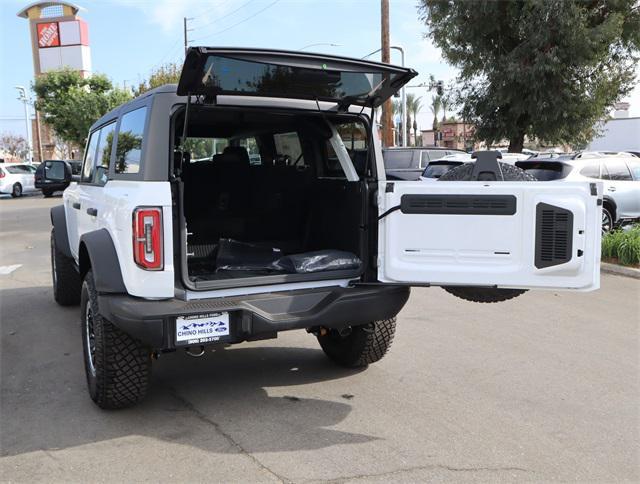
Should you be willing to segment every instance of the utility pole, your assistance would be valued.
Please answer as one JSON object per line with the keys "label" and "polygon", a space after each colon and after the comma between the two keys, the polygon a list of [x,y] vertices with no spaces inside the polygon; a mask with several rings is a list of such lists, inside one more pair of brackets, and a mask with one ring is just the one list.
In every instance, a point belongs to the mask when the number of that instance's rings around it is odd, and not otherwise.
{"label": "utility pole", "polygon": [[185,58],[188,48],[188,32],[192,31],[192,29],[188,29],[187,24],[188,26],[188,21],[194,19],[192,18],[183,17],[183,21],[184,39],[184,44]]}
{"label": "utility pole", "polygon": [[[389,25],[389,0],[381,0],[381,54],[383,63],[390,63],[390,48]],[[391,104],[392,102],[389,98],[382,106],[382,115],[381,119],[382,131],[382,140],[384,146],[392,146],[394,142],[393,138],[392,121],[392,109]]]}

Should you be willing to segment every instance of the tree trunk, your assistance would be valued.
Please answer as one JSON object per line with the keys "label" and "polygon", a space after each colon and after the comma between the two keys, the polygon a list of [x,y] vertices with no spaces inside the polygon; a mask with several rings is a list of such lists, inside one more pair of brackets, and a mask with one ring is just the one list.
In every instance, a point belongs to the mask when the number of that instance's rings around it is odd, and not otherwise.
{"label": "tree trunk", "polygon": [[521,133],[511,138],[510,141],[509,145],[508,152],[515,153],[521,153],[523,148],[524,142],[524,133]]}

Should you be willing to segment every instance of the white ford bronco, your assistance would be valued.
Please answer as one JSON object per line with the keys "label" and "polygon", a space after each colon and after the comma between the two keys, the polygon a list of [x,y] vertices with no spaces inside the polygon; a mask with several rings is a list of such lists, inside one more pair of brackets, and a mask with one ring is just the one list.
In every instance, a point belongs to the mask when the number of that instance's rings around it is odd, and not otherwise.
{"label": "white ford bronco", "polygon": [[64,192],[62,205],[51,209],[51,248],[54,298],[61,305],[80,304],[85,365],[90,396],[101,408],[120,408],[140,402],[147,390],[153,357],[182,348],[197,356],[209,345],[224,345],[276,337],[280,330],[304,329],[316,336],[327,357],[341,365],[357,368],[378,361],[387,351],[395,332],[395,317],[407,301],[410,286],[441,286],[460,298],[480,302],[498,302],[515,297],[528,289],[589,291],[599,288],[602,185],[588,182],[539,183],[516,167],[499,162],[496,152],[477,152],[475,161],[452,170],[435,183],[386,180],[375,110],[417,74],[413,70],[380,63],[326,55],[270,50],[197,47],[189,49],[178,84],[158,87],[104,115],[90,129],[81,175]]}

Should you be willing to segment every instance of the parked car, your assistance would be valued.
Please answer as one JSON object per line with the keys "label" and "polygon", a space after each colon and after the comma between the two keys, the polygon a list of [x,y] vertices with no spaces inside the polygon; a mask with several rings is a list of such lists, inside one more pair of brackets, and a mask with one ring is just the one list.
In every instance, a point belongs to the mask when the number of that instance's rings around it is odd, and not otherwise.
{"label": "parked car", "polygon": [[430,161],[420,177],[424,181],[436,181],[443,175],[452,169],[457,167],[465,163],[473,162],[471,155],[466,153],[455,153],[457,154],[447,155],[433,161]]}
{"label": "parked car", "polygon": [[441,147],[423,147],[403,148],[398,147],[383,149],[383,156],[386,174],[390,179],[403,180],[418,180],[429,162],[447,155],[458,153],[465,154],[465,151]]}
{"label": "parked car", "polygon": [[548,181],[561,180],[570,181],[601,180],[604,184],[604,191],[602,217],[602,231],[606,232],[625,223],[640,220],[640,159],[632,155],[622,156],[610,156],[598,157],[588,156],[584,158],[564,159],[543,159],[529,160],[516,163],[517,166],[534,176],[541,181]]}
{"label": "parked car", "polygon": [[45,197],[51,197],[57,191],[63,191],[68,187],[72,180],[73,176],[79,176],[81,170],[82,162],[77,160],[46,160],[37,167],[35,174],[35,188],[40,189]]}
{"label": "parked car", "polygon": [[[601,183],[587,182],[566,186],[525,182],[523,170],[505,164],[506,181],[471,182],[465,165],[447,172],[448,182],[428,183],[387,180],[373,111],[418,74],[412,69],[370,61],[296,51],[194,47],[188,50],[178,85],[160,86],[102,116],[90,129],[80,180],[64,190],[62,205],[52,208],[51,256],[53,296],[60,305],[80,305],[84,365],[90,397],[102,408],[120,408],[138,403],[149,389],[152,359],[165,352],[184,350],[192,356],[202,356],[208,346],[275,338],[280,331],[301,329],[315,336],[327,357],[340,366],[364,368],[384,357],[394,337],[397,315],[407,301],[411,286],[442,286],[457,297],[478,302],[498,302],[517,297],[527,289],[595,290],[599,284]],[[495,154],[482,152],[482,161],[498,168]],[[250,158],[247,146],[257,147],[261,161]]]}
{"label": "parked car", "polygon": [[0,165],[0,193],[9,194],[13,197],[20,197],[25,193],[36,191],[34,180],[34,174],[36,169],[33,165],[17,163],[4,163]]}

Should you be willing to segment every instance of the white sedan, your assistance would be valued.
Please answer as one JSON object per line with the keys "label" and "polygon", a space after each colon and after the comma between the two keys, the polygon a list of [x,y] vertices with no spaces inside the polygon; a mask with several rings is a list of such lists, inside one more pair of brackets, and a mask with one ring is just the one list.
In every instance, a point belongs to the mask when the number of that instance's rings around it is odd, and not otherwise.
{"label": "white sedan", "polygon": [[4,163],[0,165],[0,194],[10,194],[14,198],[22,196],[23,193],[36,191],[34,176],[36,169],[34,165],[15,163]]}

